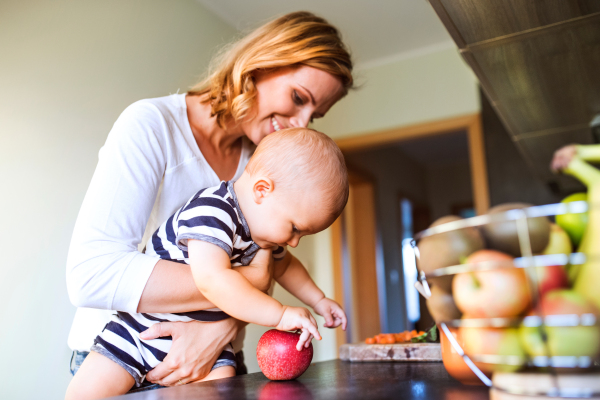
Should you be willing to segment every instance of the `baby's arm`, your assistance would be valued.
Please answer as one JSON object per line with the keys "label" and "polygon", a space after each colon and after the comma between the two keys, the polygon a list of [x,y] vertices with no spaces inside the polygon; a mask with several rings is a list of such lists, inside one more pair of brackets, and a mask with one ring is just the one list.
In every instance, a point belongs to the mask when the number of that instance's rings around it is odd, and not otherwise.
{"label": "baby's arm", "polygon": [[301,329],[302,333],[297,348],[301,348],[311,335],[319,339],[321,338],[317,329],[316,322],[308,310],[301,307],[292,307],[284,306],[276,300],[252,286],[246,278],[231,268],[229,257],[225,251],[216,245],[203,241],[189,239],[188,244],[188,251],[192,273],[195,282],[200,292],[216,306],[229,315],[237,319],[282,330],[292,330]]}
{"label": "baby's arm", "polygon": [[347,320],[345,313],[339,304],[332,300],[327,298],[314,282],[300,261],[288,252],[282,260],[275,263],[275,280],[285,289],[304,303],[313,308],[315,312],[325,318],[325,327],[334,328],[342,325],[342,329],[346,330]]}
{"label": "baby's arm", "polygon": [[267,293],[271,287],[273,278],[274,261],[272,255],[272,251],[267,249],[260,249],[248,266],[239,266],[233,267],[233,270],[241,273],[244,277],[250,281],[253,286],[262,292]]}

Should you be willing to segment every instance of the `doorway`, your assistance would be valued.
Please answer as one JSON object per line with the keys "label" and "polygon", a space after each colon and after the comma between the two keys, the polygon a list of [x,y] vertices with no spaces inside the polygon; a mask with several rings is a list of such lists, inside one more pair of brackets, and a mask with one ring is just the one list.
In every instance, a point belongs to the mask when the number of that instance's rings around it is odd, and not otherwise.
{"label": "doorway", "polygon": [[486,212],[489,205],[489,198],[480,118],[479,114],[465,116],[344,139],[337,141],[345,156],[350,176],[350,199],[344,212],[332,227],[335,297],[349,313],[349,330],[338,335],[338,344],[361,341],[380,332],[397,332],[414,329],[424,330],[434,324],[422,300],[413,285],[416,278],[416,267],[410,262],[409,243],[415,233],[426,228],[432,222],[443,215],[454,214],[466,217]]}

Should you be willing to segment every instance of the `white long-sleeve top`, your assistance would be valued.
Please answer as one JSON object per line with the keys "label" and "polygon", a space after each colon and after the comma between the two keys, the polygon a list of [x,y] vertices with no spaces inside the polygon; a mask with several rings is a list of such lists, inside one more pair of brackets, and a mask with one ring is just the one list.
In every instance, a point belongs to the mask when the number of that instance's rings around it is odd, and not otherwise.
{"label": "white long-sleeve top", "polygon": [[[67,260],[67,288],[72,303],[78,307],[67,343],[72,350],[88,351],[95,337],[109,320],[113,310],[135,312],[145,286],[159,258],[141,253],[143,246],[154,231],[199,189],[220,184],[220,180],[201,153],[190,128],[184,93],[138,101],[127,108],[116,121],[104,145],[100,151],[98,164],[85,197],[75,225]],[[241,175],[254,149],[254,145],[244,137],[240,161],[233,180],[237,180]]]}

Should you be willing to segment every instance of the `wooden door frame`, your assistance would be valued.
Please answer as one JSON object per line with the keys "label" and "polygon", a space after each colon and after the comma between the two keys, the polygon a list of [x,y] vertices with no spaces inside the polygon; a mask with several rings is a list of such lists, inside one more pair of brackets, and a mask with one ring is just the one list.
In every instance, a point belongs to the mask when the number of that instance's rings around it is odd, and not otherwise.
{"label": "wooden door frame", "polygon": [[[406,126],[354,136],[335,139],[335,141],[342,151],[355,151],[411,139],[414,139],[461,131],[466,131],[468,138],[471,176],[474,208],[478,215],[484,214],[489,208],[489,189],[481,116],[480,112],[446,119]],[[344,291],[342,276],[343,270],[342,224],[339,217],[331,227],[332,254],[335,300],[343,305]],[[345,343],[345,337],[341,331],[337,333],[338,346]]]}
{"label": "wooden door frame", "polygon": [[432,136],[466,130],[468,138],[471,175],[473,195],[475,209],[478,215],[483,214],[489,209],[489,191],[483,133],[480,112],[452,118],[395,128],[388,130],[337,139],[335,141],[342,151],[363,150],[369,148],[406,140]]}

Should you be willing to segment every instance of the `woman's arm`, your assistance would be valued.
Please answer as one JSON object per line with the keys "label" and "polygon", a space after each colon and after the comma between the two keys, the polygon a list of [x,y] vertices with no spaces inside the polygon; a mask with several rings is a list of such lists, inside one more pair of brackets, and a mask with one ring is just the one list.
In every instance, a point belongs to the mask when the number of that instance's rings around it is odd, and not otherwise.
{"label": "woman's arm", "polygon": [[[190,266],[161,259],[156,265],[141,296],[137,312],[186,312],[216,307],[202,295],[194,282]],[[249,266],[236,268],[234,270],[248,280],[252,286],[266,293],[270,286],[270,264],[257,264],[253,263]]]}
{"label": "woman's arm", "polygon": [[138,102],[127,108],[116,121],[99,155],[98,163],[82,205],[75,225],[67,261],[67,286],[71,302],[77,306],[135,312],[141,295],[158,258],[139,253],[137,246],[141,241],[165,171],[167,158],[164,152],[166,139],[162,126],[164,118],[155,106],[147,102]]}

